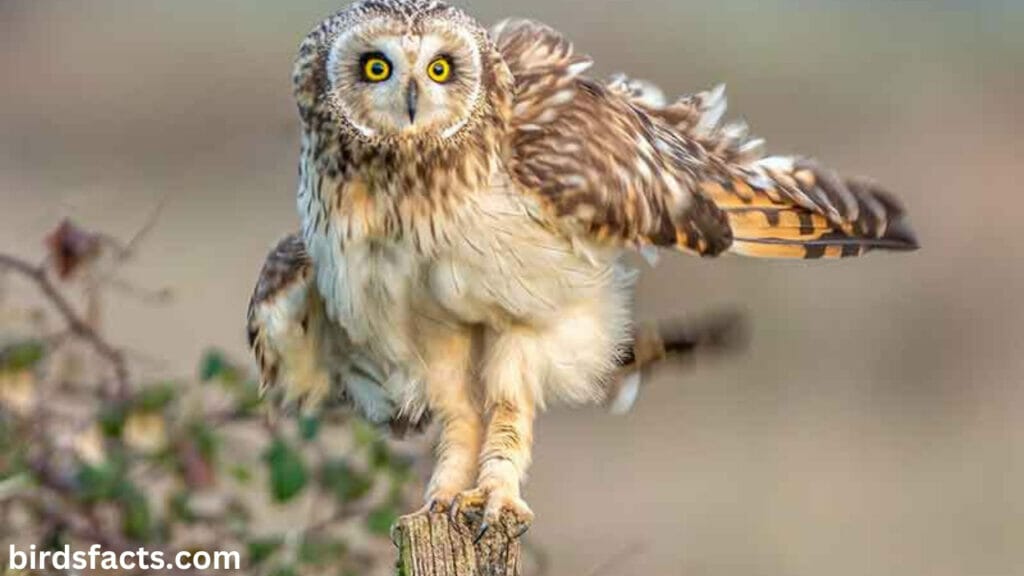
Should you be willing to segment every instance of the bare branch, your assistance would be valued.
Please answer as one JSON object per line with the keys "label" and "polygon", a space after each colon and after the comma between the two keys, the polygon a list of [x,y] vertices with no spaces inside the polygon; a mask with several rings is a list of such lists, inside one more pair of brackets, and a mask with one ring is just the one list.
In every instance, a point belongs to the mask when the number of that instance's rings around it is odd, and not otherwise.
{"label": "bare branch", "polygon": [[117,386],[117,396],[123,398],[127,396],[129,388],[129,377],[127,367],[122,353],[103,338],[85,321],[56,287],[47,275],[44,268],[33,265],[22,259],[6,254],[0,253],[0,268],[12,270],[36,284],[46,299],[58,312],[67,324],[69,332],[89,343],[98,354],[109,362],[113,369]]}

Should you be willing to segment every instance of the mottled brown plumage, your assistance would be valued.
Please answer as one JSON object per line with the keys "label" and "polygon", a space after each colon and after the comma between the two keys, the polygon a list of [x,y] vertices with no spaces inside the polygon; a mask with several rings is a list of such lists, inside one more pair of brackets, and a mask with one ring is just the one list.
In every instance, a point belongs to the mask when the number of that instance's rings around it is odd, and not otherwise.
{"label": "mottled brown plumage", "polygon": [[426,495],[429,505],[453,508],[476,502],[484,506],[485,526],[505,509],[525,523],[533,516],[520,496],[520,483],[529,464],[533,417],[548,401],[591,402],[633,385],[642,367],[700,338],[671,338],[631,326],[631,272],[619,257],[627,249],[676,249],[711,257],[729,251],[750,256],[806,258],[854,256],[872,249],[909,249],[916,246],[900,204],[877,186],[843,178],[807,159],[763,156],[763,141],[750,138],[743,123],[722,123],[726,105],[721,87],[669,102],[653,84],[618,76],[604,83],[586,74],[591,61],[554,29],[525,19],[504,22],[489,33],[464,12],[435,0],[363,0],[323,22],[302,42],[292,78],[303,129],[298,200],[303,229],[271,252],[249,309],[250,337],[265,385],[279,384],[296,401],[348,400],[372,422],[418,425],[433,413],[441,423],[438,461]]}
{"label": "mottled brown plumage", "polygon": [[[761,157],[762,140],[748,138],[743,123],[720,124],[725,110],[724,91],[720,88],[665,104],[659,91],[650,84],[618,76],[605,86],[583,75],[591,61],[573,52],[572,45],[550,27],[520,20],[498,27],[495,40],[516,78],[517,95],[512,123],[512,155],[509,168],[524,188],[539,192],[551,205],[556,215],[603,240],[622,240],[633,245],[675,246],[705,255],[717,255],[737,242],[736,252],[758,256],[801,257],[855,255],[872,248],[909,249],[915,246],[899,204],[876,186],[842,181],[832,172],[807,160]],[[809,234],[791,236],[775,216],[828,221]],[[765,222],[750,223],[752,213],[768,214]]]}

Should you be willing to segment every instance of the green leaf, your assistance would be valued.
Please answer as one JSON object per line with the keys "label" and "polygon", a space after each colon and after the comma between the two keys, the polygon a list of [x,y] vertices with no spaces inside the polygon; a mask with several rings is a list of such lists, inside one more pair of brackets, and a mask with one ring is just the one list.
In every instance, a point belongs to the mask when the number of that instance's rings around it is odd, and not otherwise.
{"label": "green leaf", "polygon": [[120,437],[123,431],[127,415],[124,406],[119,404],[109,404],[102,407],[98,416],[98,422],[101,430],[104,435],[109,438],[113,438]]}
{"label": "green leaf", "polygon": [[263,397],[260,391],[260,385],[255,380],[246,380],[241,382],[236,386],[235,393],[236,409],[243,413],[248,413],[260,407],[263,403]]}
{"label": "green leaf", "polygon": [[308,535],[301,543],[298,554],[299,561],[304,564],[319,565],[327,564],[338,559],[345,552],[345,546],[339,541],[327,538],[323,538],[312,535]]}
{"label": "green leaf", "polygon": [[145,541],[150,538],[152,531],[152,518],[148,501],[141,492],[134,490],[122,498],[123,512],[122,524],[124,535],[133,540]]}
{"label": "green leaf", "polygon": [[27,342],[16,343],[9,346],[0,351],[0,370],[20,371],[32,368],[41,361],[45,354],[45,347],[43,343],[36,341],[25,341]]}
{"label": "green leaf", "polygon": [[54,551],[62,550],[66,544],[70,544],[65,525],[56,524],[49,529],[43,536],[40,548],[43,550]]}
{"label": "green leaf", "polygon": [[170,497],[168,504],[168,508],[171,515],[176,518],[187,524],[195,522],[197,517],[191,508],[189,494],[187,491],[179,491]]}
{"label": "green leaf", "polygon": [[283,538],[275,536],[271,537],[255,538],[248,541],[247,546],[249,564],[255,567],[267,560],[283,545]]}
{"label": "green leaf", "polygon": [[268,575],[270,576],[298,576],[298,573],[294,567],[284,566],[277,568]]}
{"label": "green leaf", "polygon": [[361,447],[369,446],[374,442],[379,439],[380,435],[376,429],[364,420],[360,418],[355,418],[351,420],[351,429],[357,445]]}
{"label": "green leaf", "polygon": [[319,431],[321,422],[319,417],[306,415],[298,418],[297,423],[299,434],[303,440],[308,441],[315,439]]}
{"label": "green leaf", "polygon": [[252,472],[248,467],[238,464],[240,465],[235,465],[230,468],[229,473],[235,480],[242,484],[247,484],[251,483],[253,476]]}
{"label": "green leaf", "polygon": [[162,411],[175,397],[179,386],[173,383],[166,383],[149,387],[140,392],[133,402],[135,408],[144,411]]}
{"label": "green leaf", "polygon": [[199,373],[201,381],[206,382],[210,381],[223,375],[230,369],[230,365],[221,351],[217,350],[208,350],[204,355],[201,361]]}
{"label": "green leaf", "polygon": [[347,503],[360,499],[367,494],[372,487],[372,479],[352,468],[345,460],[333,460],[325,463],[321,471],[321,482],[325,488],[331,491],[340,502]]}
{"label": "green leaf", "polygon": [[378,438],[370,444],[369,455],[370,464],[376,469],[384,469],[390,467],[391,459],[391,451],[387,444],[384,440]]}
{"label": "green leaf", "polygon": [[196,448],[205,461],[212,463],[215,462],[219,442],[215,431],[206,422],[196,421],[191,424],[189,428],[189,432],[195,444]]}
{"label": "green leaf", "polygon": [[77,476],[79,488],[79,497],[84,501],[89,503],[113,499],[118,489],[121,480],[119,472],[114,466],[105,463],[100,465],[83,465],[79,470]]}
{"label": "green leaf", "polygon": [[264,459],[269,467],[270,474],[271,494],[276,502],[287,502],[299,494],[305,486],[308,480],[308,474],[300,453],[278,436],[264,453]]}
{"label": "green leaf", "polygon": [[397,510],[393,505],[387,504],[383,504],[370,512],[366,520],[367,527],[371,533],[381,536],[388,536],[392,527],[397,520],[398,516]]}

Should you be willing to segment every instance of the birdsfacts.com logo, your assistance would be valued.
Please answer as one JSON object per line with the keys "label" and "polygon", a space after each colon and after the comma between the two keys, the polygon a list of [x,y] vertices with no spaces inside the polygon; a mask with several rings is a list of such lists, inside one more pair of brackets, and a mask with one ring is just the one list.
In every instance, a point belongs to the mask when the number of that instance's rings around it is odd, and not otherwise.
{"label": "birdsfacts.com logo", "polygon": [[150,551],[142,548],[132,551],[116,552],[102,549],[100,545],[95,544],[87,550],[72,551],[69,545],[57,550],[37,550],[36,544],[31,545],[27,551],[19,550],[12,544],[9,548],[8,564],[7,568],[11,570],[178,570],[240,570],[241,556],[237,551],[192,552],[188,551],[177,552],[171,559],[162,551]]}

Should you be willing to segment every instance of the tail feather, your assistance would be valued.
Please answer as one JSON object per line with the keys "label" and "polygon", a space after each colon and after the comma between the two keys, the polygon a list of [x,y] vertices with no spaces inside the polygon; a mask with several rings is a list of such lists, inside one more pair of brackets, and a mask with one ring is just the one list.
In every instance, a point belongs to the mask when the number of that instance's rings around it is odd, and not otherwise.
{"label": "tail feather", "polygon": [[918,245],[904,210],[896,199],[876,185],[862,180],[843,180],[833,172],[810,161],[771,156],[734,172],[731,178],[702,182],[702,193],[725,213],[733,233],[733,242],[728,251],[746,256],[765,258],[838,258],[858,256],[872,250],[914,250]]}
{"label": "tail feather", "polygon": [[676,319],[658,323],[640,322],[635,328],[631,344],[617,360],[618,370],[607,391],[606,404],[611,412],[621,414],[629,411],[636,402],[645,375],[666,360],[690,360],[698,353],[713,353],[722,354],[743,351],[747,346],[750,331],[746,315],[740,311],[731,310],[718,312],[696,320]]}
{"label": "tail feather", "polygon": [[856,256],[872,250],[912,250],[918,247],[904,210],[898,201],[875,184],[860,180],[844,180],[834,172],[809,160],[781,156],[763,157],[764,140],[750,136],[744,122],[723,122],[727,103],[723,86],[668,102],[663,92],[651,83],[619,75],[607,87],[657,120],[674,134],[698,145],[686,149],[683,157],[701,160],[684,167],[693,173],[695,164],[709,167],[702,176],[698,176],[700,201],[695,204],[701,209],[686,213],[686,218],[702,213],[710,225],[690,227],[700,230],[714,229],[721,212],[728,227],[718,243],[700,242],[700,235],[680,234],[677,247],[715,256],[722,249],[748,256],[770,258],[832,258]]}

